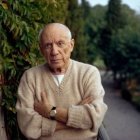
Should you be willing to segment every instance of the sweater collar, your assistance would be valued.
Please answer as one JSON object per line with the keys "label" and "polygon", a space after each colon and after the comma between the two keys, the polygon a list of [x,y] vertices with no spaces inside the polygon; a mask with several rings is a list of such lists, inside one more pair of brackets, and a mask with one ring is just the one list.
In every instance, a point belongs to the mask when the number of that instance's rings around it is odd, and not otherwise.
{"label": "sweater collar", "polygon": [[[62,89],[67,81],[68,81],[72,70],[73,61],[74,60],[70,59],[70,62],[67,70],[65,74],[64,73],[64,77],[60,85],[59,84],[59,89]],[[51,82],[50,85],[51,86],[54,88],[54,86],[58,88],[58,87],[54,81],[53,76],[52,78],[52,74],[47,63],[46,62],[45,67],[46,73],[48,77],[50,82]]]}

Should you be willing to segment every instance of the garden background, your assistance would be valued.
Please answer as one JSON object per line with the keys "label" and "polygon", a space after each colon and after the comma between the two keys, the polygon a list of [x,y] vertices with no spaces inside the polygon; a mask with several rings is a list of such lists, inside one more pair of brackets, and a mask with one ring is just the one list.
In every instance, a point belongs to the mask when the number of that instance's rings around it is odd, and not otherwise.
{"label": "garden background", "polygon": [[75,48],[72,57],[73,59],[95,65],[100,69],[108,72],[111,71],[114,78],[115,86],[121,90],[122,97],[133,103],[139,107],[140,105],[140,14],[137,13],[126,4],[122,4],[122,0],[109,0],[108,5],[104,6],[98,5],[92,6],[85,0],[81,0],[80,4],[77,0],[26,0],[22,1],[16,0],[0,0],[0,88],[2,95],[2,99],[1,106],[4,112],[7,135],[10,140],[22,140],[26,138],[21,134],[17,123],[15,106],[17,95],[17,90],[20,78],[24,71],[33,66],[43,63],[44,61],[39,51],[38,42],[38,36],[40,31],[45,24],[52,22],[58,22],[66,24],[72,32],[72,35],[75,40]]}

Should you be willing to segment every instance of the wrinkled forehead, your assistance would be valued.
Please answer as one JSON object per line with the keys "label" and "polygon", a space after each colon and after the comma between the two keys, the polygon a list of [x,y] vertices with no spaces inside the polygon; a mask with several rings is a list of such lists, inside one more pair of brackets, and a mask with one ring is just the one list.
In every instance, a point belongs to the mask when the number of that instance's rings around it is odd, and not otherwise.
{"label": "wrinkled forehead", "polygon": [[66,26],[62,25],[55,25],[51,24],[53,25],[49,25],[44,28],[41,35],[41,41],[47,40],[50,41],[48,40],[52,41],[55,40],[53,41],[62,39],[65,40],[70,40],[71,38],[71,32],[70,31]]}

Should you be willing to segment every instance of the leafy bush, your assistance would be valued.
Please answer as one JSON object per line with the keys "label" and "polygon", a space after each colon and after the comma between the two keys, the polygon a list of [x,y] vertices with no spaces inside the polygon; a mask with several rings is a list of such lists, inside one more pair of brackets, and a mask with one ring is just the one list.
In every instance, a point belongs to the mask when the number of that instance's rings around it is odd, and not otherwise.
{"label": "leafy bush", "polygon": [[8,132],[9,138],[13,140],[20,139],[25,139],[20,134],[17,124],[16,117],[16,112],[15,107],[17,95],[17,89],[19,82],[20,78],[24,71],[32,66],[42,62],[38,48],[38,34],[41,28],[46,24],[50,22],[64,22],[65,18],[66,11],[67,5],[67,1],[63,0],[54,0],[56,1],[48,0],[26,0],[22,1],[16,0],[10,0],[8,1],[0,1],[0,74],[4,76],[4,82],[1,87],[3,98],[1,106],[3,106],[5,115],[5,120]]}

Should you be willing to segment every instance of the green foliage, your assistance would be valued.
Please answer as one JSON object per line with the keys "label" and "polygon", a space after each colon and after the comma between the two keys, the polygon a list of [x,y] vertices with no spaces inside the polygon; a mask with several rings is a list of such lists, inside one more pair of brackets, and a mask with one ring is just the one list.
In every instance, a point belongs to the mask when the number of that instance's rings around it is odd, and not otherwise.
{"label": "green foliage", "polygon": [[[114,49],[111,44],[112,44],[112,39],[113,35],[117,34],[120,29],[124,27],[126,23],[125,22],[125,18],[124,18],[125,16],[122,11],[121,0],[110,0],[108,5],[108,9],[106,13],[106,24],[102,29],[100,36],[99,42],[99,46],[101,50],[102,56],[106,65],[108,69],[111,69],[112,67],[111,63],[112,65],[113,61],[112,63],[113,60],[112,57],[114,58],[112,54],[114,53]],[[113,71],[115,75],[116,72],[117,71]]]}
{"label": "green foliage", "polygon": [[2,1],[0,1],[0,58],[0,72],[4,77],[4,82],[1,88],[3,97],[2,103],[1,105],[3,106],[5,115],[5,120],[8,132],[9,138],[13,140],[19,140],[24,138],[20,133],[18,129],[16,118],[16,112],[15,107],[17,95],[17,90],[20,78],[24,71],[34,65],[36,65],[42,62],[42,58],[40,55],[38,48],[38,34],[41,28],[46,24],[50,22],[64,22],[66,14],[67,5],[67,1],[61,0],[57,1],[47,0],[26,0],[22,1],[14,0],[10,0],[5,3]]}
{"label": "green foliage", "polygon": [[[98,5],[94,7],[92,7],[90,8],[90,12],[87,17],[87,23],[86,21],[85,31],[88,36],[88,42],[87,40],[88,46],[88,61],[91,65],[92,64],[95,62],[93,61],[99,60],[100,56],[100,50],[99,52],[98,42],[100,34],[100,30],[104,27],[105,23],[105,15],[107,8],[103,6]],[[96,61],[98,62],[100,61]]]}
{"label": "green foliage", "polygon": [[107,27],[111,32],[115,31],[115,33],[118,29],[123,27],[125,23],[125,16],[123,14],[122,9],[121,0],[109,0],[107,13],[106,14]]}
{"label": "green foliage", "polygon": [[[139,99],[139,88],[138,90],[140,83],[140,48],[140,15],[136,15],[134,10],[130,9],[127,5],[122,5],[120,0],[109,0],[108,8],[105,16],[102,16],[106,19],[101,23],[105,23],[100,26],[102,31],[98,32],[99,36],[98,42],[100,49],[101,54],[105,64],[109,70],[112,70],[114,75],[114,79],[119,81],[122,91],[122,95],[125,99],[130,100],[134,102],[138,105],[140,104]],[[96,27],[94,31],[96,31],[97,27],[95,24],[95,28]],[[135,81],[134,83],[131,81]],[[128,85],[127,83],[129,83],[129,87]]]}
{"label": "green foliage", "polygon": [[70,29],[72,32],[73,37],[75,40],[75,46],[74,51],[72,55],[72,59],[73,58],[76,60],[84,62],[87,62],[88,57],[87,54],[87,36],[85,34],[85,28],[84,30],[85,25],[85,21],[84,22],[83,18],[85,19],[85,13],[84,8],[87,8],[88,5],[86,5],[87,3],[83,0],[81,5],[79,5],[77,0],[69,0],[68,9],[68,15],[66,19],[66,24]]}
{"label": "green foliage", "polygon": [[66,19],[66,24],[70,29],[72,32],[73,37],[75,40],[75,47],[73,52],[72,57],[73,58],[79,61],[86,62],[92,64],[97,60],[95,59],[100,57],[98,45],[98,43],[101,27],[102,29],[105,24],[105,17],[106,7],[101,6],[91,7],[87,1],[86,0],[82,0],[80,4],[79,5],[78,0],[69,0],[68,11],[68,15]]}
{"label": "green foliage", "polygon": [[117,73],[118,73],[126,79],[132,79],[134,78],[139,79],[140,77],[140,68],[139,70],[140,64],[140,60],[139,56],[140,52],[140,46],[139,48],[140,42],[140,35],[139,30],[140,28],[136,30],[132,29],[133,28],[128,26],[122,30],[117,34],[113,36],[112,41],[112,47],[113,49],[112,56],[115,56],[115,58],[113,58],[113,60],[111,64],[112,67],[111,67],[113,71],[117,71]]}
{"label": "green foliage", "polygon": [[114,75],[114,78],[118,77],[121,79],[139,79],[140,69],[139,71],[140,63],[139,55],[140,53],[140,46],[139,48],[140,42],[140,32],[139,34],[140,26],[140,17],[139,15],[135,15],[135,12],[125,5],[121,5],[120,0],[110,0],[109,2],[108,9],[106,15],[106,24],[102,30],[100,37],[99,44],[104,61],[106,65],[109,69],[113,71]]}

